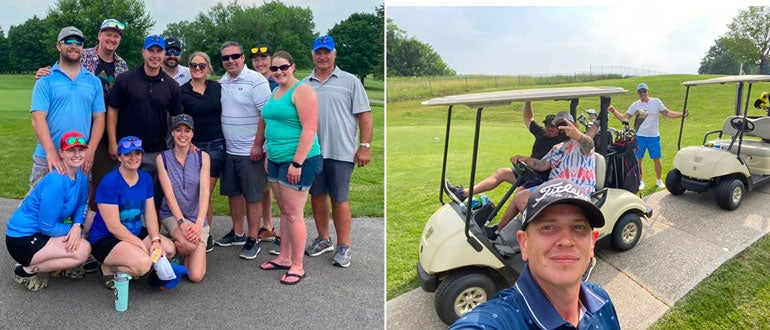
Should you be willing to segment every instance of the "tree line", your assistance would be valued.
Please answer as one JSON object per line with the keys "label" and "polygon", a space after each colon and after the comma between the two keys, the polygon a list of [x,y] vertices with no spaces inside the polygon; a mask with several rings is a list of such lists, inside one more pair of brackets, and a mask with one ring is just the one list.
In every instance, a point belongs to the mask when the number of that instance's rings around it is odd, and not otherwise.
{"label": "tree line", "polygon": [[[48,11],[45,18],[34,16],[18,26],[10,26],[7,36],[0,26],[0,73],[30,73],[43,66],[51,65],[59,57],[55,48],[57,35],[61,28],[72,25],[80,29],[86,38],[84,48],[95,47],[101,22],[106,18],[114,18],[127,24],[117,53],[125,59],[132,69],[142,63],[141,49],[144,39],[156,22],[147,13],[143,0],[59,0]],[[296,6],[289,6],[279,1],[270,1],[260,5],[245,6],[234,2],[218,3],[205,12],[201,12],[191,21],[182,21],[169,24],[161,35],[168,37],[174,37],[182,41],[186,56],[195,51],[202,51],[217,59],[221,44],[232,39],[242,44],[247,56],[250,48],[258,44],[269,44],[276,50],[284,50],[293,54],[299,69],[312,69],[311,51],[313,40],[320,35],[314,32],[313,12],[309,9]],[[377,79],[384,79],[384,4],[374,9],[374,13],[353,13],[346,19],[334,25],[327,33],[334,38],[338,54],[337,63],[341,68],[358,76],[361,80],[370,75]],[[212,64],[216,74],[223,74],[222,62],[214,60]]]}

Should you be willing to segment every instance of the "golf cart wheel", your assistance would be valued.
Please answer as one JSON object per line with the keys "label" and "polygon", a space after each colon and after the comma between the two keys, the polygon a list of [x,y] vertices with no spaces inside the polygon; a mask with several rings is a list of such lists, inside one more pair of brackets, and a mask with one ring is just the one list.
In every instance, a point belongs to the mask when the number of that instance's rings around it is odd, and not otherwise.
{"label": "golf cart wheel", "polygon": [[640,239],[642,231],[642,225],[640,215],[630,212],[623,215],[616,223],[613,230],[611,240],[613,248],[619,251],[625,251],[634,247]]}
{"label": "golf cart wheel", "polygon": [[492,278],[485,274],[478,272],[462,272],[451,275],[440,283],[435,294],[435,307],[438,315],[443,322],[447,325],[451,325],[459,318],[466,313],[470,311],[480,304],[490,299],[496,292],[496,286]]}
{"label": "golf cart wheel", "polygon": [[686,190],[685,188],[681,186],[681,180],[682,176],[680,171],[677,169],[672,169],[667,173],[665,184],[668,191],[673,195],[679,195],[683,194]]}
{"label": "golf cart wheel", "polygon": [[733,178],[726,178],[728,179],[721,180],[717,186],[716,197],[717,204],[721,207],[728,210],[736,210],[740,205],[744,196],[745,188],[743,183],[741,180]]}

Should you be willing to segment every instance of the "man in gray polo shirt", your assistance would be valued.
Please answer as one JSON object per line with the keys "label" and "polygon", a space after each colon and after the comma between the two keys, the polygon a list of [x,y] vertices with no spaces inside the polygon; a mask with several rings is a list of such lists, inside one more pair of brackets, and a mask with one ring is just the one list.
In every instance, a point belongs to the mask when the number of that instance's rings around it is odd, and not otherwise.
{"label": "man in gray polo shirt", "polygon": [[322,36],[315,39],[312,51],[314,66],[314,72],[303,80],[316,90],[319,105],[318,136],[322,151],[323,161],[323,169],[315,179],[310,190],[313,213],[319,235],[306,250],[306,255],[315,256],[335,250],[329,231],[329,198],[330,198],[334,225],[337,236],[337,251],[332,262],[335,266],[348,267],[351,261],[350,241],[351,223],[351,213],[349,201],[350,177],[356,164],[360,167],[367,165],[370,160],[370,146],[373,126],[370,107],[366,93],[360,81],[353,75],[340,69],[335,65],[336,51],[333,38],[329,36]]}
{"label": "man in gray polo shirt", "polygon": [[[245,259],[254,259],[260,251],[258,236],[259,222],[262,210],[262,195],[267,179],[264,164],[264,156],[261,146],[254,145],[262,108],[270,96],[269,84],[261,74],[245,67],[245,55],[240,44],[230,40],[221,46],[221,59],[227,72],[220,80],[222,91],[221,99],[222,111],[221,122],[226,144],[225,164],[220,183],[220,193],[228,197],[233,229],[214,243],[220,246],[244,245],[238,257]],[[247,236],[243,224],[244,209],[246,214],[248,229]]]}

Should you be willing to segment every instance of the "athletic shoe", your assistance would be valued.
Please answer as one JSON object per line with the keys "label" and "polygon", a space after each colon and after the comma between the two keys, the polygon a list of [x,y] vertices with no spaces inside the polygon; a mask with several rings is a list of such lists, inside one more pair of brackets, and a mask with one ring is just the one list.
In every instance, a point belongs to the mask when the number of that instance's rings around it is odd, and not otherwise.
{"label": "athletic shoe", "polygon": [[665,188],[665,186],[664,182],[660,179],[658,179],[656,183],[657,187],[660,188]]}
{"label": "athletic shoe", "polygon": [[[41,278],[38,274],[34,274],[30,276],[21,276],[14,272],[14,281],[19,284],[20,284],[26,288],[31,291],[37,291],[43,288],[47,287],[48,282],[46,278]],[[15,266],[18,268],[23,267],[20,265]]]}
{"label": "athletic shoe", "polygon": [[279,255],[281,250],[281,237],[278,235],[276,235],[275,239],[273,242],[272,246],[269,251],[269,254],[275,255]]}
{"label": "athletic shoe", "polygon": [[454,186],[447,180],[445,180],[445,185],[446,191],[447,191],[450,198],[454,201],[459,204],[463,203],[467,197],[462,186]]}
{"label": "athletic shoe", "polygon": [[269,230],[265,228],[260,228],[258,232],[258,239],[260,242],[265,241],[274,241],[276,236],[276,234],[274,230]]}
{"label": "athletic shoe", "polygon": [[350,247],[344,244],[340,244],[337,251],[334,256],[332,263],[333,265],[345,268],[349,267],[351,260],[351,251]]}
{"label": "athletic shoe", "polygon": [[85,272],[80,265],[75,267],[67,269],[49,272],[50,277],[60,278],[79,279],[85,277]]}
{"label": "athletic shoe", "polygon": [[645,185],[643,181],[640,181],[638,189],[640,191],[644,189],[645,187]]}
{"label": "athletic shoe", "polygon": [[247,239],[247,235],[244,234],[239,236],[234,233],[234,230],[231,229],[231,231],[224,235],[221,239],[214,241],[215,244],[219,246],[245,245]]}
{"label": "athletic shoe", "polygon": [[249,260],[254,259],[261,250],[259,243],[255,238],[248,237],[239,255],[240,258]]}
{"label": "athletic shoe", "polygon": [[490,240],[494,240],[493,241],[499,237],[498,225],[493,225],[495,226],[485,227],[484,230],[486,235]]}
{"label": "athletic shoe", "polygon": [[213,251],[214,247],[213,237],[210,235],[209,235],[207,240],[206,247],[206,251],[207,253]]}
{"label": "athletic shoe", "polygon": [[334,252],[334,246],[331,239],[325,240],[320,237],[316,237],[311,245],[307,247],[305,253],[309,256],[317,256],[327,252]]}
{"label": "athletic shoe", "polygon": [[97,260],[92,256],[89,256],[85,263],[82,266],[85,273],[91,273],[97,271],[99,264]]}

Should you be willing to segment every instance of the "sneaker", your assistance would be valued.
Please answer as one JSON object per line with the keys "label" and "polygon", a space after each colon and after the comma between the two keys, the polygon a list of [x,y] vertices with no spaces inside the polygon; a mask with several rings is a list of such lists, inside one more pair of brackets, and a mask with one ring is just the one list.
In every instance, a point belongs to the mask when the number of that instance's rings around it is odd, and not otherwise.
{"label": "sneaker", "polygon": [[97,271],[99,264],[97,260],[92,256],[89,256],[85,263],[82,266],[85,273],[91,273]]}
{"label": "sneaker", "polygon": [[344,244],[340,244],[337,251],[334,256],[332,263],[333,265],[345,268],[349,267],[351,260],[351,254],[350,247]]}
{"label": "sneaker", "polygon": [[247,239],[247,235],[244,234],[239,236],[234,233],[234,230],[231,229],[231,231],[224,235],[221,239],[214,241],[215,244],[219,246],[245,245]]}
{"label": "sneaker", "polygon": [[657,187],[660,188],[665,188],[665,186],[664,182],[660,179],[658,179],[656,183]]}
{"label": "sneaker", "polygon": [[249,260],[254,259],[261,250],[259,243],[255,238],[248,237],[239,255],[240,258]]}
{"label": "sneaker", "polygon": [[44,279],[40,278],[38,274],[35,274],[31,276],[25,277],[20,276],[14,273],[14,279],[16,283],[20,284],[26,288],[31,291],[37,291],[43,288],[47,287],[48,282]]}
{"label": "sneaker", "polygon": [[275,239],[273,242],[273,244],[269,251],[269,254],[276,255],[280,255],[281,248],[280,243],[281,245],[281,237],[278,235],[276,235]]}
{"label": "sneaker", "polygon": [[213,251],[214,247],[213,237],[209,235],[207,240],[206,247],[206,251],[207,253]]}
{"label": "sneaker", "polygon": [[75,267],[67,269],[49,272],[50,277],[60,278],[79,279],[85,277],[85,271],[81,265]]}
{"label": "sneaker", "polygon": [[638,189],[639,190],[641,191],[642,190],[645,188],[645,185],[643,181],[640,181]]}
{"label": "sneaker", "polygon": [[459,204],[462,204],[467,197],[462,186],[454,186],[447,180],[445,180],[445,185],[446,191],[447,191],[450,198],[454,201]]}
{"label": "sneaker", "polygon": [[486,236],[491,240],[493,240],[493,241],[498,238],[499,234],[498,229],[498,225],[493,225],[495,226],[486,227],[484,228]]}
{"label": "sneaker", "polygon": [[265,241],[274,241],[276,236],[274,229],[273,230],[269,230],[265,228],[260,228],[258,232],[258,239],[260,242]]}
{"label": "sneaker", "polygon": [[305,254],[309,256],[317,256],[322,254],[326,252],[334,252],[334,246],[331,239],[325,240],[320,237],[316,237],[313,242],[310,246],[306,248]]}

